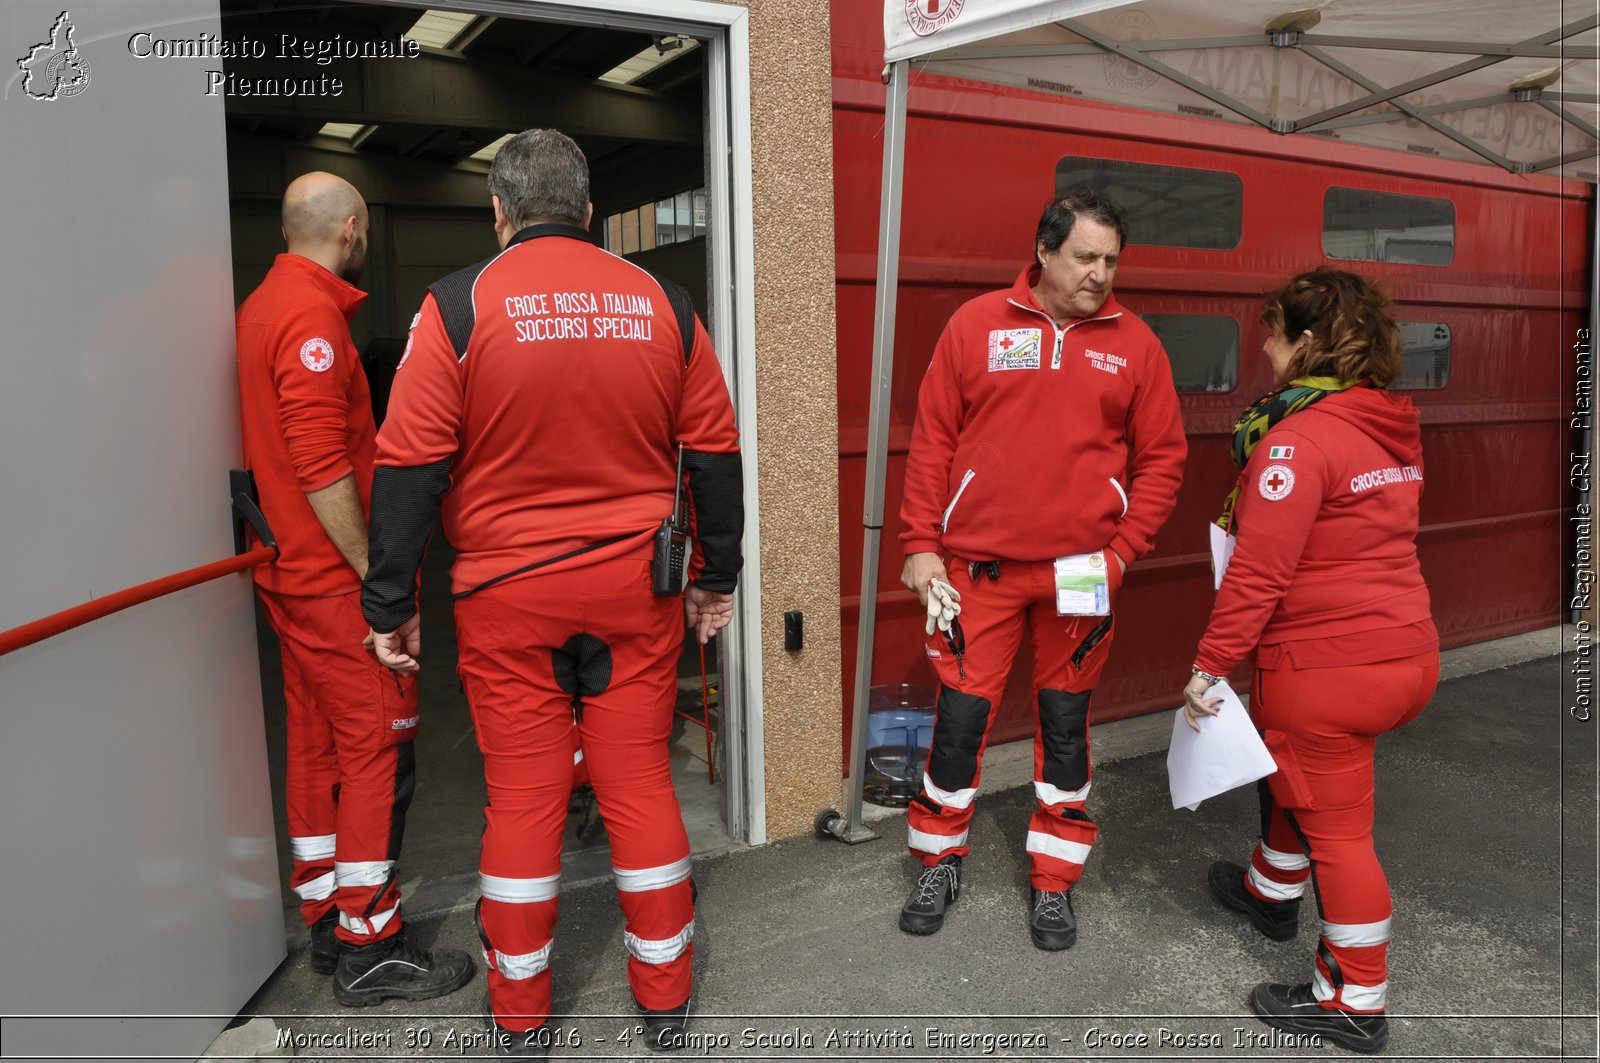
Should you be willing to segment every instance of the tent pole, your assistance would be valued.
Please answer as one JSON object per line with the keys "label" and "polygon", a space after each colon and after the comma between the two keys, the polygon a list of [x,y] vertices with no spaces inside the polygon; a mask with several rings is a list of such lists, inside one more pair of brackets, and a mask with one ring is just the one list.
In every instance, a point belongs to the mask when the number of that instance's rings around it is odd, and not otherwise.
{"label": "tent pole", "polygon": [[848,822],[839,824],[828,832],[851,844],[878,837],[862,823],[870,693],[872,680],[877,592],[883,521],[898,278],[909,63],[900,60],[889,65],[885,113],[884,152],[875,299],[872,380],[868,432],[858,636],[852,720],[851,767],[846,797]]}
{"label": "tent pole", "polygon": [[[1573,569],[1569,583],[1567,623],[1594,622],[1595,608],[1589,600],[1597,587],[1592,581],[1593,561],[1583,562],[1580,549],[1589,535],[1579,532],[1590,523],[1586,520],[1572,522],[1571,542]],[[1581,348],[1581,363],[1588,372],[1588,383],[1593,383],[1594,347],[1600,343],[1600,192],[1592,202],[1592,226],[1590,232],[1591,273],[1587,340],[1574,345],[1574,349]],[[1573,426],[1580,427],[1573,455],[1582,455],[1586,465],[1585,476],[1573,477],[1571,485],[1575,490],[1575,506],[1588,508],[1594,497],[1590,486],[1596,459],[1595,411],[1592,402],[1588,409],[1581,409],[1573,398]],[[1594,396],[1593,388],[1584,388],[1585,380],[1575,376],[1573,395]],[[1584,513],[1587,508],[1578,508],[1575,512]]]}

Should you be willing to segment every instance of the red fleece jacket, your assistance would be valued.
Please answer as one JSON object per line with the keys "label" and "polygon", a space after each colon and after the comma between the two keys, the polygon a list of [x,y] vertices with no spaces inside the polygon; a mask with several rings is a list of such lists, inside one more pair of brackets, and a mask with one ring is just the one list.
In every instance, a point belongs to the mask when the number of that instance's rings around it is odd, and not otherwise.
{"label": "red fleece jacket", "polygon": [[1039,269],[1024,270],[1011,288],[977,297],[956,310],[941,336],[922,384],[906,469],[901,538],[905,554],[942,551],[970,559],[1042,560],[1110,547],[1129,564],[1148,551],[1175,504],[1187,448],[1168,358],[1149,327],[1110,298],[1096,316],[1057,326],[1032,295]]}
{"label": "red fleece jacket", "polygon": [[254,472],[262,509],[283,551],[276,564],[256,566],[253,577],[260,586],[279,593],[304,596],[328,596],[357,590],[360,579],[325,533],[305,495],[353,474],[364,509],[369,503],[375,453],[375,430],[367,381],[349,332],[349,320],[368,296],[321,266],[298,254],[280,254],[260,286],[241,304],[236,317],[237,354],[245,464]]}
{"label": "red fleece jacket", "polygon": [[1277,424],[1256,447],[1240,479],[1237,542],[1194,665],[1213,675],[1227,675],[1260,643],[1260,664],[1268,667],[1285,651],[1299,667],[1335,667],[1399,658],[1437,648],[1438,640],[1415,546],[1423,481],[1419,416],[1410,399],[1362,385],[1330,396]]}
{"label": "red fleece jacket", "polygon": [[380,466],[412,467],[450,459],[451,485],[441,508],[444,531],[458,555],[452,571],[453,592],[463,593],[506,574],[615,538],[620,541],[541,568],[547,574],[647,549],[652,535],[672,509],[677,439],[687,450],[729,455],[739,451],[734,412],[716,354],[697,319],[687,367],[678,323],[663,289],[648,272],[581,239],[552,235],[513,244],[478,271],[471,289],[474,321],[464,357],[458,357],[433,294],[426,295],[397,374],[377,453]]}

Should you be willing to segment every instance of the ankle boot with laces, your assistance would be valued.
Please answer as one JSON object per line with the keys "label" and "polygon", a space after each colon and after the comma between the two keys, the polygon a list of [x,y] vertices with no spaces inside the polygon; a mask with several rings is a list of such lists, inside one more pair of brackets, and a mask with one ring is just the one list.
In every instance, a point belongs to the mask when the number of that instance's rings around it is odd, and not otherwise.
{"label": "ankle boot with laces", "polygon": [[909,898],[903,907],[899,919],[900,930],[917,935],[930,935],[941,929],[947,907],[958,898],[961,857],[952,855],[944,858],[934,866],[924,867]]}
{"label": "ankle boot with laces", "polygon": [[1030,937],[1037,948],[1049,951],[1058,951],[1072,947],[1076,941],[1076,922],[1069,890],[1055,891],[1043,891],[1035,889],[1032,893],[1029,923]]}

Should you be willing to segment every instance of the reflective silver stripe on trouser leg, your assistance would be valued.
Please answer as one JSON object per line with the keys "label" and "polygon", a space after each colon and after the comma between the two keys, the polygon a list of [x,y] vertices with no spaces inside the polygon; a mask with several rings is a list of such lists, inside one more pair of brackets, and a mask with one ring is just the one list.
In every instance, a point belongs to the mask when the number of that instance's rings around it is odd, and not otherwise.
{"label": "reflective silver stripe on trouser leg", "polygon": [[323,875],[293,887],[293,891],[302,901],[313,901],[322,900],[332,896],[336,889],[336,876],[332,870]]}
{"label": "reflective silver stripe on trouser leg", "polygon": [[333,859],[336,849],[336,835],[329,835],[290,837],[291,849],[293,860],[297,862],[310,862]]}
{"label": "reflective silver stripe on trouser leg", "polygon": [[653,940],[643,939],[625,930],[624,943],[628,952],[640,962],[653,965],[666,964],[681,957],[693,939],[695,923],[693,919],[677,934],[669,938]]}
{"label": "reflective silver stripe on trouser leg", "polygon": [[480,872],[480,889],[483,896],[488,899],[508,903],[536,903],[554,900],[559,896],[560,873],[550,876],[531,878],[517,878],[494,876]]}
{"label": "reflective silver stripe on trouser leg", "polygon": [[[391,880],[395,862],[391,860],[382,861],[336,862],[334,870],[338,888],[375,886],[383,887]],[[352,917],[341,909],[339,917],[340,926],[349,932],[361,937],[377,937],[398,912],[399,902],[397,896],[386,910]],[[382,897],[386,891],[381,890],[375,900]]]}
{"label": "reflective silver stripe on trouser leg", "polygon": [[496,967],[503,976],[512,980],[524,980],[532,978],[545,971],[549,965],[549,959],[553,946],[553,940],[535,952],[519,955],[511,955],[495,950],[493,957],[486,956]]}
{"label": "reflective silver stripe on trouser leg", "polygon": [[[330,860],[334,857],[336,848],[336,834],[290,837],[292,858],[297,863],[313,863]],[[293,887],[293,892],[303,901],[313,901],[322,900],[332,896],[336,888],[336,875],[332,869],[324,874]]]}
{"label": "reflective silver stripe on trouser leg", "polygon": [[625,869],[613,866],[617,889],[622,892],[634,893],[667,888],[689,879],[691,871],[691,859],[687,856],[669,864],[640,869]]}
{"label": "reflective silver stripe on trouser leg", "polygon": [[[1288,883],[1268,878],[1257,868],[1252,860],[1247,868],[1247,878],[1261,896],[1274,901],[1298,900],[1304,895],[1308,879],[1304,878],[1297,882]],[[1287,873],[1295,873],[1309,869],[1310,860],[1304,853],[1294,854],[1281,852],[1270,848],[1264,842],[1258,844],[1258,850],[1266,863],[1276,870]]]}
{"label": "reflective silver stripe on trouser leg", "polygon": [[935,855],[966,845],[968,841],[969,832],[965,830],[956,835],[938,835],[908,827],[908,847],[914,850]]}

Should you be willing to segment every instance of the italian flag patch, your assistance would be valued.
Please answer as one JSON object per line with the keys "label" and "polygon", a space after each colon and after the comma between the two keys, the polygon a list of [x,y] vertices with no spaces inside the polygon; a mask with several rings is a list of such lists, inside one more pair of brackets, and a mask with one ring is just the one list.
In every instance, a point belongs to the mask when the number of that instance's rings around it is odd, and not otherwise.
{"label": "italian flag patch", "polygon": [[1269,449],[1269,460],[1285,460],[1292,459],[1294,451],[1294,446],[1274,446]]}

